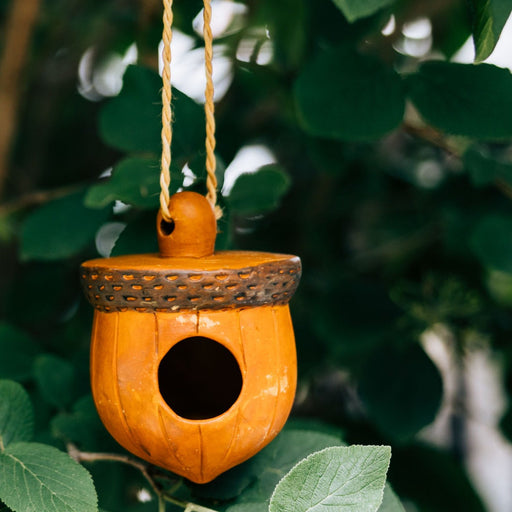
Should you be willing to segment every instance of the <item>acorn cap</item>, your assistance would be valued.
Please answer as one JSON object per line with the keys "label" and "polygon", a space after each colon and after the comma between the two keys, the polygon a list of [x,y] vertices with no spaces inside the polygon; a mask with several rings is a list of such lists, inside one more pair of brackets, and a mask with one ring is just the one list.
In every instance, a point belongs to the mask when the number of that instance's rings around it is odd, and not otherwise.
{"label": "acorn cap", "polygon": [[177,312],[181,310],[213,310],[271,305],[287,304],[297,289],[301,273],[300,259],[296,256],[261,252],[225,251],[213,253],[216,225],[213,209],[204,197],[192,192],[182,192],[171,197],[169,207],[173,222],[165,222],[159,213],[157,220],[157,232],[159,240],[160,254],[132,255],[90,260],[81,265],[81,281],[87,299],[96,309],[106,312],[134,309],[141,312]]}
{"label": "acorn cap", "polygon": [[123,256],[86,261],[81,267],[81,281],[87,299],[96,308],[102,311],[122,311],[133,309],[143,312],[149,312],[209,309],[216,310],[228,308],[253,307],[288,303],[297,288],[301,272],[300,259],[295,256],[269,253],[253,252],[223,251],[203,258],[163,258],[157,254]]}

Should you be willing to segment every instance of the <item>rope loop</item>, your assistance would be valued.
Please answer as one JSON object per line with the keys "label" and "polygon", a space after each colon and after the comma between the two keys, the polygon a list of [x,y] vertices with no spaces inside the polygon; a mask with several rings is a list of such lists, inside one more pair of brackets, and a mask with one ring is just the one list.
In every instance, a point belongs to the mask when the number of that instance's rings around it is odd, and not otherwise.
{"label": "rope loop", "polygon": [[[163,31],[163,61],[162,80],[163,84],[162,93],[162,149],[160,183],[161,190],[160,197],[160,207],[163,219],[168,222],[172,221],[168,206],[170,197],[169,192],[171,177],[170,170],[171,164],[172,126],[172,110],[171,106],[172,98],[171,75],[171,48],[173,15],[172,6],[173,0],[164,0]],[[203,32],[205,44],[205,73],[206,77],[205,104],[206,140],[205,139],[207,181],[206,179],[207,192],[206,196],[215,212],[216,219],[222,218],[222,210],[217,204],[217,186],[215,149],[216,145],[215,130],[215,117],[213,71],[213,37],[211,27],[211,19],[212,15],[211,0],[203,0],[203,19],[204,23]]]}

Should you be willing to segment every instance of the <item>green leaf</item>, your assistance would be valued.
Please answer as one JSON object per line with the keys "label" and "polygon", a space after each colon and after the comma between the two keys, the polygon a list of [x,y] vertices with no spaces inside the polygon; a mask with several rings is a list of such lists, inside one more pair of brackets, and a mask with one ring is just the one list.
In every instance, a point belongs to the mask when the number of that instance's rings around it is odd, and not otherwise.
{"label": "green leaf", "polygon": [[161,150],[160,134],[161,130],[161,100],[159,93],[161,86],[161,80],[156,72],[142,67],[130,66],[125,73],[122,91],[118,96],[107,102],[100,114],[100,134],[106,143],[120,150],[147,152],[158,154]]}
{"label": "green leaf", "polygon": [[512,183],[512,163],[504,162],[494,158],[485,150],[476,146],[472,146],[463,154],[463,161],[465,166],[469,173],[472,184],[476,187],[481,187],[492,183],[496,180],[501,180]]}
{"label": "green leaf", "polygon": [[34,367],[34,374],[40,391],[45,400],[49,403],[59,408],[65,408],[73,399],[75,388],[75,376],[73,366],[65,360],[52,355],[42,355],[36,359]]}
{"label": "green leaf", "polygon": [[307,306],[312,312],[314,319],[310,324],[316,337],[324,342],[328,350],[329,358],[337,361],[341,364],[346,364],[350,361],[357,365],[366,359],[367,355],[379,346],[388,343],[388,339],[393,332],[400,312],[396,305],[390,300],[389,291],[384,285],[360,279],[340,279],[339,275],[326,272],[319,277],[330,283],[327,293],[322,293],[326,303],[321,300],[315,300]]}
{"label": "green leaf", "polygon": [[[292,69],[296,69],[300,64],[304,54],[308,37],[307,29],[308,23],[307,10],[304,2],[298,2],[294,0],[282,0],[279,2],[259,2],[255,6],[257,10],[255,22],[268,28],[273,45],[274,53],[273,59],[279,67],[280,70],[286,71]],[[293,12],[293,16],[290,16],[290,12]]]}
{"label": "green leaf", "polygon": [[[472,35],[472,25],[468,11],[468,2],[456,2],[446,6],[446,10],[443,10],[443,21],[450,30],[436,31],[434,38],[436,50],[439,50],[444,55],[447,60],[451,60],[455,54],[459,51],[466,42]],[[433,24],[436,25],[436,20]]]}
{"label": "green leaf", "polygon": [[311,62],[304,67],[295,84],[294,92],[300,123],[308,133],[319,136],[344,140],[369,140],[379,138],[397,127],[403,119],[405,103],[401,79],[393,69],[374,57],[357,54],[351,48],[341,47],[321,51]]}
{"label": "green leaf", "polygon": [[399,499],[394,492],[389,484],[386,484],[384,491],[384,495],[382,503],[377,512],[405,512],[405,510]]}
{"label": "green leaf", "polygon": [[33,437],[34,423],[34,415],[32,405],[29,396],[21,385],[15,382],[8,380],[0,380],[0,450],[3,451],[10,443],[14,443],[22,441],[28,441]]}
{"label": "green leaf", "polygon": [[0,354],[2,354],[0,358],[0,378],[19,380],[24,380],[30,377],[32,372],[32,367],[34,359],[39,352],[39,348],[30,337],[28,334],[4,322],[0,322]]}
{"label": "green leaf", "polygon": [[512,9],[512,0],[470,0],[475,51],[476,55],[475,60],[478,62],[485,60],[491,54],[495,47]]}
{"label": "green leaf", "polygon": [[267,502],[261,502],[257,503],[243,503],[234,505],[228,508],[226,512],[268,512],[268,506]]}
{"label": "green leaf", "polygon": [[[65,264],[61,261],[58,262],[32,262],[21,267],[22,271],[17,274],[7,295],[8,299],[5,303],[6,308],[5,315],[16,325],[28,325],[32,332],[40,333],[50,327],[59,325],[64,317],[69,313],[77,293],[77,265],[73,262]],[[30,311],[29,317],[26,312]],[[30,289],[30,293],[25,292]]]}
{"label": "green leaf", "polygon": [[452,63],[439,61],[430,61],[423,64],[417,73],[410,76],[407,82],[411,99],[423,118],[434,127],[451,134],[490,140],[506,138],[512,136],[512,96],[509,92],[512,88],[512,76],[509,70],[486,64],[477,65]]}
{"label": "green leaf", "polygon": [[356,512],[375,512],[382,502],[385,483],[391,455],[391,447],[381,446],[352,446],[348,447],[330,447],[309,456],[294,467],[278,484],[271,498],[269,512],[317,512],[344,508]]}
{"label": "green leaf", "polygon": [[76,402],[73,406],[71,413],[61,413],[55,416],[51,422],[51,427],[53,435],[62,439],[67,442],[71,441],[83,450],[94,451],[98,451],[102,448],[101,441],[105,436],[106,432],[100,420],[91,395],[87,395]]}
{"label": "green leaf", "polygon": [[285,474],[299,461],[308,455],[327,447],[338,446],[343,444],[339,436],[313,431],[290,429],[292,430],[286,430],[258,455],[255,461],[260,470],[258,477],[258,483],[252,490],[258,488],[258,495],[268,498],[271,495],[266,496],[266,491],[270,489],[270,485],[273,488],[280,478]]}
{"label": "green leaf", "polygon": [[507,273],[512,274],[512,237],[510,236],[512,228],[512,217],[508,216],[502,216],[495,214],[490,214],[482,218],[475,227],[470,239],[470,247],[482,264],[486,267]]}
{"label": "green leaf", "polygon": [[508,308],[512,307],[512,274],[498,271],[499,270],[491,270],[487,273],[486,280],[486,285],[490,295],[495,302],[500,305]]}
{"label": "green leaf", "polygon": [[267,212],[277,208],[282,197],[288,190],[290,186],[290,179],[286,173],[279,167],[272,165],[268,165],[262,167],[253,173],[246,174],[242,174],[237,178],[227,199],[227,203],[232,210],[239,214],[248,215]]}
{"label": "green leaf", "polygon": [[[129,66],[125,74],[123,88],[120,94],[108,102],[100,114],[100,134],[106,143],[118,149],[129,152],[147,152],[157,155],[161,153],[161,98],[160,93],[162,85],[160,76],[152,70],[137,66]],[[173,158],[180,158],[194,153],[204,145],[204,120],[201,107],[187,96],[173,88],[173,135],[172,148]]]}
{"label": "green leaf", "polygon": [[218,198],[218,206],[222,209],[223,215],[217,222],[217,236],[215,242],[215,251],[219,251],[232,249],[233,234],[232,211],[226,207],[226,199],[222,196]]}
{"label": "green leaf", "polygon": [[418,344],[413,344],[400,348],[386,346],[372,352],[369,356],[360,380],[360,394],[371,418],[382,432],[397,442],[407,441],[422,428],[429,424],[434,420],[441,403],[443,389],[441,377],[436,367]]}
{"label": "green leaf", "polygon": [[159,203],[160,185],[159,186],[160,170],[159,160],[153,157],[130,157],[116,165],[110,178],[90,187],[85,198],[85,206],[92,208],[103,208],[117,200],[142,208],[157,208]]}
{"label": "green leaf", "polygon": [[22,227],[21,238],[21,257],[25,260],[57,260],[67,258],[77,254],[93,242],[96,233],[99,228],[107,219],[110,212],[110,209],[90,210],[83,205],[84,192],[78,192],[53,201],[36,210],[28,216]]}
{"label": "green leaf", "polygon": [[285,428],[273,442],[248,461],[219,476],[214,482],[194,488],[195,494],[204,497],[226,500],[242,495],[238,501],[257,503],[267,503],[278,481],[299,461],[308,455],[314,452],[330,446],[335,446],[343,444],[338,436],[313,431],[289,429]]}
{"label": "green leaf", "polygon": [[97,512],[97,497],[90,475],[85,469],[59,450],[51,446],[35,443],[17,443],[9,446],[0,456],[0,498],[11,508],[16,512]]}
{"label": "green leaf", "polygon": [[318,433],[326,434],[334,437],[339,441],[337,442],[343,441],[344,435],[344,431],[339,427],[329,423],[325,423],[317,418],[295,418],[289,418],[286,424],[286,428],[290,430],[301,430]]}
{"label": "green leaf", "polygon": [[[200,184],[204,188],[201,190],[193,190],[206,195],[206,183],[207,177],[206,162],[204,152],[199,152],[186,163],[196,177],[193,185],[186,190],[190,188],[195,189],[196,185]],[[222,189],[226,167],[226,165],[222,158],[217,154],[215,154],[216,165],[215,166],[215,174],[217,181],[217,185],[218,191]],[[171,179],[171,187],[170,194],[174,193],[183,186],[183,180],[184,176],[181,169],[175,169],[171,168],[171,172],[175,171]],[[176,188],[172,187],[176,184]]]}
{"label": "green leaf", "polygon": [[155,227],[156,223],[156,214],[153,212],[145,212],[129,223],[119,236],[115,244],[110,256],[117,256],[126,254],[143,253],[154,253],[158,252],[158,246]]}
{"label": "green leaf", "polygon": [[388,6],[394,3],[396,0],[333,0],[334,4],[340,9],[349,22],[353,22],[361,18],[367,17]]}
{"label": "green leaf", "polygon": [[[156,498],[153,493],[146,479],[145,480],[140,471],[124,464],[108,463],[92,463],[88,467],[95,485],[100,507],[111,512],[157,512]],[[189,501],[190,497],[186,486],[181,486],[178,490],[174,487],[172,494],[175,498]],[[137,495],[142,488],[149,494],[152,500],[144,502],[139,501]],[[166,508],[167,512],[184,512],[182,508],[172,506]]]}

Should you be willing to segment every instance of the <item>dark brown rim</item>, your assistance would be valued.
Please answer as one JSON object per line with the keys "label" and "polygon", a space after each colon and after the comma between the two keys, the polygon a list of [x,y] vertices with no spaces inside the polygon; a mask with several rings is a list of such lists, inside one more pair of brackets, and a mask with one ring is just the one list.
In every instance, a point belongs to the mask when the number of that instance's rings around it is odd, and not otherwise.
{"label": "dark brown rim", "polygon": [[223,269],[203,271],[177,270],[122,270],[85,266],[81,266],[81,282],[87,299],[96,309],[106,312],[134,310],[142,312],[177,312],[181,310],[201,310],[205,309],[218,310],[222,309],[287,304],[297,289],[301,274],[301,267],[299,258],[280,260],[240,269]]}

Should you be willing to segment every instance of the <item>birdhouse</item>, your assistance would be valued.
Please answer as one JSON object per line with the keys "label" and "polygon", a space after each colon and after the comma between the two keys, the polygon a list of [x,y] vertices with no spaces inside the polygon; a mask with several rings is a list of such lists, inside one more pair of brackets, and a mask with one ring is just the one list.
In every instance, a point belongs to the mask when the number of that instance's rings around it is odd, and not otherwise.
{"label": "birdhouse", "polygon": [[202,196],[189,191],[173,195],[169,206],[173,223],[157,219],[160,254],[132,255],[86,261],[81,268],[82,285],[89,301],[95,308],[91,350],[91,376],[93,396],[101,419],[112,436],[129,451],[146,460],[198,483],[207,483],[226,470],[248,459],[271,441],[284,425],[292,406],[296,385],[296,358],[293,329],[288,304],[298,285],[301,270],[299,257],[259,252],[228,251],[214,252],[216,223],[211,204]]}

